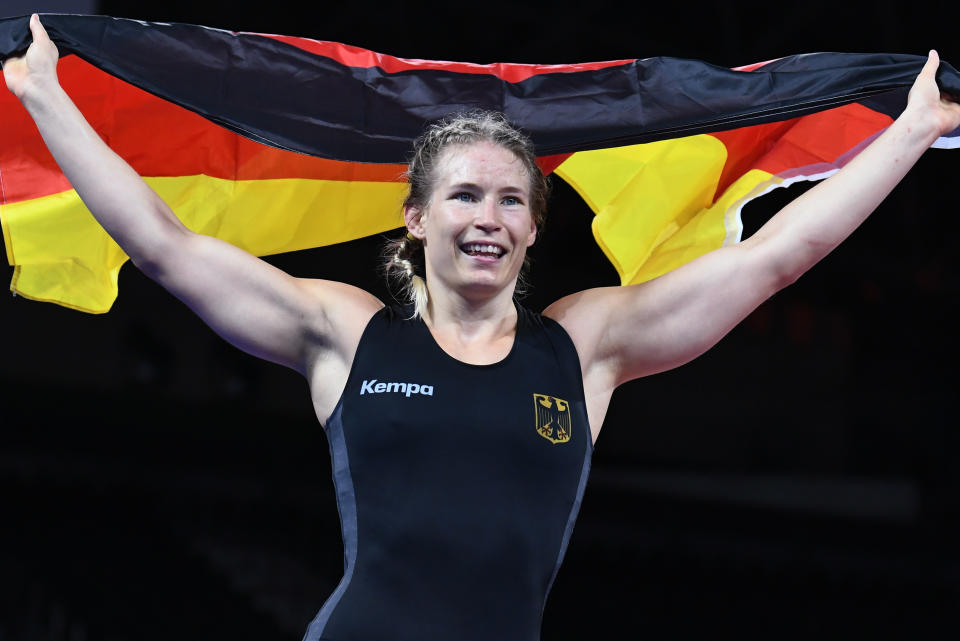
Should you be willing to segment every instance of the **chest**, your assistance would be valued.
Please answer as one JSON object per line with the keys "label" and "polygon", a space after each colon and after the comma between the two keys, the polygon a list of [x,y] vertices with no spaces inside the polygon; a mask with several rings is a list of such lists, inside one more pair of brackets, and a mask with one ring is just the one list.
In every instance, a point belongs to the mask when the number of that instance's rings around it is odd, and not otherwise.
{"label": "chest", "polygon": [[418,345],[414,342],[396,341],[381,345],[376,357],[359,354],[343,396],[344,435],[355,464],[377,468],[382,475],[387,469],[406,479],[442,470],[445,478],[489,478],[492,483],[521,476],[540,475],[545,479],[565,477],[581,465],[590,438],[582,393],[553,351],[521,343],[503,361],[487,366],[468,365],[448,356],[434,344]]}

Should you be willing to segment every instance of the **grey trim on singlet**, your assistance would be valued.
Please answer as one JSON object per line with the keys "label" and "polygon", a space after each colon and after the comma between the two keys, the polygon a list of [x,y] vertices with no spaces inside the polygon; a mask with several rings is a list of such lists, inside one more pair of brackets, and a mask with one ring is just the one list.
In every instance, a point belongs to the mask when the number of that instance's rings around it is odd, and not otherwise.
{"label": "grey trim on singlet", "polygon": [[[551,589],[561,566],[576,522],[582,502],[591,467],[592,455],[594,447],[592,431],[588,421],[584,422],[583,431],[586,441],[586,445],[581,472],[575,499],[570,511],[561,541],[553,572],[544,595],[541,611],[541,621]],[[579,358],[576,348],[566,331],[559,323],[544,316],[545,330],[551,323],[565,339],[565,344],[572,352],[576,375],[571,377],[574,384],[579,391],[584,404],[581,411],[586,417],[586,396],[584,390]],[[557,350],[557,342],[550,340],[551,344],[559,364],[565,361],[564,354]]]}
{"label": "grey trim on singlet", "polygon": [[358,535],[356,496],[350,469],[343,429],[342,412],[343,396],[340,401],[326,424],[326,430],[333,470],[333,480],[336,491],[338,511],[340,516],[344,553],[344,576],[335,590],[309,625],[302,641],[319,641],[329,619],[350,583],[357,560]]}
{"label": "grey trim on singlet", "polygon": [[587,439],[587,446],[585,450],[584,459],[575,500],[568,517],[554,569],[545,593],[541,610],[541,619],[545,609],[548,597],[555,579],[562,564],[578,515],[582,502],[591,467],[591,463],[593,448],[591,429],[586,425]]}

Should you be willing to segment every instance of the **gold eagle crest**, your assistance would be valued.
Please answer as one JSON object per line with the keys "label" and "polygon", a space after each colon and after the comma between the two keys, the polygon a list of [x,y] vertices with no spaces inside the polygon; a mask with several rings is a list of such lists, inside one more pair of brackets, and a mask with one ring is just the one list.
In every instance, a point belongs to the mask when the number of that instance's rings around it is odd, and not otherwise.
{"label": "gold eagle crest", "polygon": [[535,410],[536,431],[543,437],[553,443],[564,443],[570,440],[572,432],[572,421],[569,403],[562,399],[542,394],[533,394]]}

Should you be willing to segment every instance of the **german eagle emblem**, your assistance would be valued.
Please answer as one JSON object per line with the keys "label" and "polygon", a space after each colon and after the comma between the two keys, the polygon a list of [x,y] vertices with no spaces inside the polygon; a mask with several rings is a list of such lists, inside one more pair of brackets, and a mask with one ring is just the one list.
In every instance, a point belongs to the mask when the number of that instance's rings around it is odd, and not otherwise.
{"label": "german eagle emblem", "polygon": [[543,437],[553,443],[563,443],[570,440],[572,431],[572,422],[569,403],[562,399],[542,394],[533,394],[535,410],[536,431]]}

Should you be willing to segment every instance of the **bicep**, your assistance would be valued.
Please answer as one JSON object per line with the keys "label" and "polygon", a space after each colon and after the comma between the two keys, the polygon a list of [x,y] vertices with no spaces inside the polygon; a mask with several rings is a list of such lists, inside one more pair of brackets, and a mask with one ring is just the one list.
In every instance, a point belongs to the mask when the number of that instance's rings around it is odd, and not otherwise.
{"label": "bicep", "polygon": [[580,352],[585,378],[598,377],[615,386],[630,380],[676,367],[697,357],[715,344],[754,309],[782,286],[764,255],[764,249],[745,242],[734,246],[718,249],[656,279],[642,284],[591,290],[561,300],[548,310],[564,325]]}
{"label": "bicep", "polygon": [[362,291],[343,284],[295,278],[264,261],[224,241],[211,237],[184,231],[164,248],[161,259],[138,267],[182,301],[218,334],[233,345],[251,354],[303,372],[312,352],[324,349],[336,350],[344,325],[350,325],[342,319],[357,307],[376,309],[380,301]]}

